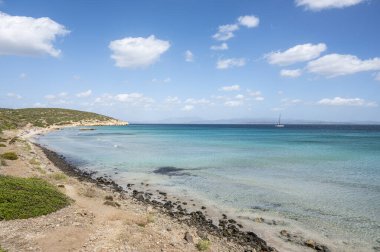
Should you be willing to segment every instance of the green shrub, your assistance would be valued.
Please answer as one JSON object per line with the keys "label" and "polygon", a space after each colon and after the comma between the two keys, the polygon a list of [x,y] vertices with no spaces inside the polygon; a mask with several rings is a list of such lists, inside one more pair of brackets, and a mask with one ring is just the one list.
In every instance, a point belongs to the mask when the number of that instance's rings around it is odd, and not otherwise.
{"label": "green shrub", "polygon": [[199,251],[203,251],[208,250],[211,244],[211,242],[207,239],[203,239],[199,241],[196,245],[196,246]]}
{"label": "green shrub", "polygon": [[0,142],[6,142],[8,140],[2,137],[0,137]]}
{"label": "green shrub", "polygon": [[0,147],[6,147],[6,145],[1,143],[0,142]]}
{"label": "green shrub", "polygon": [[70,204],[70,199],[62,193],[57,190],[58,189],[44,180],[37,178],[19,178],[7,176],[0,176],[0,220],[24,219],[48,214],[58,210]]}
{"label": "green shrub", "polygon": [[0,247],[0,252],[7,252],[5,250]]}
{"label": "green shrub", "polygon": [[11,160],[17,160],[18,158],[17,154],[14,152],[7,152],[2,154],[1,153],[1,157],[4,159]]}

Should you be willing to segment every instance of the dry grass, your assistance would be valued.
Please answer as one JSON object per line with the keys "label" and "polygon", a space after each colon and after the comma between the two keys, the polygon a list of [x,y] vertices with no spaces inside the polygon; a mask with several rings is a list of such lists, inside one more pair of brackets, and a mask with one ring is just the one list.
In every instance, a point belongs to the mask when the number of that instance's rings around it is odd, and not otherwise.
{"label": "dry grass", "polygon": [[59,181],[64,181],[68,179],[68,178],[65,174],[60,172],[56,172],[56,173],[51,174],[48,176],[52,179]]}
{"label": "dry grass", "polygon": [[86,197],[91,198],[93,198],[97,196],[98,194],[95,188],[93,187],[87,187],[89,186],[82,188],[79,190],[79,194]]}

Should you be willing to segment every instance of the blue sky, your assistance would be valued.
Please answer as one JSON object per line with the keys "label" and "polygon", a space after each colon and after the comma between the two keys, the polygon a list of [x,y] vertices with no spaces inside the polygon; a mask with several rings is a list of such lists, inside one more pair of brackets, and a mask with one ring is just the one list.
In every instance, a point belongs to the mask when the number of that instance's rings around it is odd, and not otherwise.
{"label": "blue sky", "polygon": [[276,118],[282,113],[284,121],[292,119],[334,121],[380,121],[380,35],[379,31],[380,15],[380,2],[373,0],[276,0],[258,1],[246,0],[234,1],[212,0],[114,1],[0,0],[0,107],[20,108],[25,107],[60,107],[92,111],[131,121],[160,121],[168,118],[199,119],[209,120],[239,118]]}

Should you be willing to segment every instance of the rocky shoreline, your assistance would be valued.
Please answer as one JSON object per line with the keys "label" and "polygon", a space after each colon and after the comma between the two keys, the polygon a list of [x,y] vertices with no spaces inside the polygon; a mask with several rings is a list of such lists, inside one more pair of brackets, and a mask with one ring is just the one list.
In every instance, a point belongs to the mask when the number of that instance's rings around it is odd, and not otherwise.
{"label": "rocky shoreline", "polygon": [[207,235],[213,235],[236,243],[245,247],[247,251],[261,251],[265,252],[270,251],[277,251],[275,248],[268,246],[266,242],[260,238],[253,232],[239,230],[243,227],[235,219],[229,219],[224,213],[216,225],[211,219],[207,219],[206,215],[201,211],[207,209],[203,205],[200,210],[191,212],[186,209],[186,202],[174,202],[168,199],[166,192],[159,191],[153,195],[153,193],[134,189],[134,185],[129,183],[125,189],[110,178],[103,176],[98,176],[93,172],[84,171],[69,162],[62,156],[40,145],[34,144],[41,149],[48,159],[57,167],[68,176],[76,177],[80,181],[90,182],[97,185],[98,187],[110,189],[115,192],[119,193],[121,198],[126,197],[133,197],[134,199],[154,208],[162,213],[171,217],[180,223],[184,223],[197,229],[197,233],[199,237],[207,239]]}

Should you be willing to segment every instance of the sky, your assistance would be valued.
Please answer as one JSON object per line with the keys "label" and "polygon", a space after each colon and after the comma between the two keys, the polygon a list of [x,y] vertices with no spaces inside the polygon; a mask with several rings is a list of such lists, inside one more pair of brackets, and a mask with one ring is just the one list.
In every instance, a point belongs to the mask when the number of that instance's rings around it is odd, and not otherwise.
{"label": "sky", "polygon": [[277,119],[280,113],[284,122],[296,119],[339,122],[380,121],[380,0],[268,0],[264,1],[244,0],[145,0],[133,1],[111,0],[0,0],[0,107],[13,108],[36,107],[59,107],[96,112],[132,122],[158,122],[169,121],[174,118],[179,121],[233,119]]}

